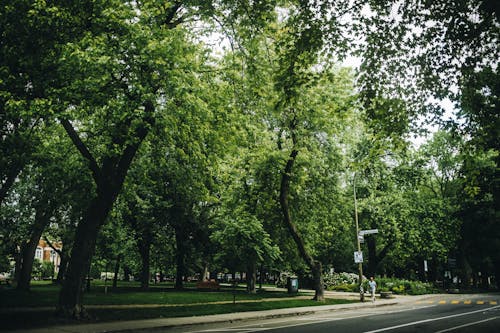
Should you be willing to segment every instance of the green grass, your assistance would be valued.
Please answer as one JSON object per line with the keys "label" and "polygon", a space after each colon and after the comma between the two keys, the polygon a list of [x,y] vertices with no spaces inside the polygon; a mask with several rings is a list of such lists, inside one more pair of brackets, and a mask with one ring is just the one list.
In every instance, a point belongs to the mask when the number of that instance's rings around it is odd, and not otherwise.
{"label": "green grass", "polygon": [[[235,290],[231,288],[222,288],[220,292],[206,291],[199,291],[194,288],[181,291],[177,291],[167,284],[163,285],[152,285],[149,291],[141,291],[138,285],[133,283],[129,284],[120,284],[117,289],[112,289],[109,285],[107,294],[105,294],[104,284],[100,281],[91,286],[91,291],[84,294],[84,305],[91,305],[152,304],[188,304],[227,301],[232,301],[234,293],[237,299],[242,300],[258,300],[268,298],[290,297],[287,293],[276,291],[271,291],[259,292],[255,294],[247,294],[242,287]],[[15,307],[33,307],[56,306],[60,287],[49,283],[35,283],[29,292],[20,292],[14,289],[0,289],[0,308]]]}
{"label": "green grass", "polygon": [[192,305],[151,308],[103,309],[89,309],[88,311],[92,319],[82,322],[72,322],[55,317],[53,311],[36,311],[27,313],[17,312],[6,314],[0,312],[0,331],[4,330],[36,328],[55,325],[74,324],[78,323],[82,324],[89,323],[128,320],[160,318],[187,317],[238,312],[257,311],[297,307],[340,304],[349,303],[354,302],[347,300],[338,300],[328,299],[324,302],[320,303],[310,300],[289,300],[266,302],[240,303],[232,304]]}
{"label": "green grass", "polygon": [[[262,291],[255,294],[247,294],[242,287],[235,290],[229,288],[216,292],[188,289],[181,291],[174,290],[170,284],[152,285],[149,291],[141,291],[136,283],[122,283],[116,290],[108,289],[108,293],[104,294],[104,285],[100,280],[92,285],[91,292],[84,294],[84,305],[104,305],[159,304],[159,307],[143,307],[116,309],[88,307],[88,311],[92,318],[91,322],[96,322],[126,320],[206,315],[296,307],[332,304],[348,303],[353,301],[328,299],[323,303],[301,299],[289,299],[292,295],[278,291]],[[40,327],[66,323],[55,317],[53,309],[57,303],[60,287],[47,283],[34,283],[30,292],[19,292],[10,288],[0,288],[0,330],[19,329],[34,327]],[[12,308],[25,308],[34,307],[39,309],[24,311],[7,311]],[[221,302],[225,301],[229,304],[216,304],[204,305],[198,303]],[[287,300],[264,301],[270,298],[283,298],[287,296]],[[247,303],[239,302],[245,300],[254,300],[255,302]],[[237,304],[232,304],[234,297]],[[301,293],[297,295],[305,295]]]}

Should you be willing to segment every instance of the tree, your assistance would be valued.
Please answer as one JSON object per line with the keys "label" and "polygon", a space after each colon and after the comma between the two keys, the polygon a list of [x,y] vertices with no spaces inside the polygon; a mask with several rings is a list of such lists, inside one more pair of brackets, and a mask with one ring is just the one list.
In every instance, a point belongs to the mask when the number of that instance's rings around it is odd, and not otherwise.
{"label": "tree", "polygon": [[83,1],[68,3],[56,1],[49,3],[18,0],[7,0],[0,9],[0,29],[2,33],[2,40],[0,44],[0,70],[2,78],[0,82],[0,127],[1,134],[0,156],[0,206],[22,170],[29,161],[42,136],[40,132],[44,126],[42,120],[50,120],[50,103],[48,99],[49,90],[60,84],[55,70],[61,50],[61,45],[78,37],[87,18],[86,8],[89,2]]}
{"label": "tree", "polygon": [[[71,79],[67,86],[57,91],[57,97],[62,101],[59,116],[62,125],[78,151],[86,160],[96,186],[95,192],[84,217],[77,227],[71,258],[59,298],[59,312],[63,315],[78,318],[86,315],[82,305],[82,281],[89,267],[99,229],[105,221],[120,191],[133,158],[154,122],[155,115],[161,110],[169,110],[167,105],[160,107],[160,101],[171,95],[175,88],[174,82],[182,76],[182,72],[173,70],[171,63],[180,65],[184,62],[177,57],[189,54],[181,29],[162,29],[162,26],[175,25],[178,6],[162,8],[161,14],[165,17],[164,25],[154,21],[160,17],[150,16],[149,3],[133,4],[109,3],[93,7],[95,20],[89,23],[94,29],[76,43],[68,44],[63,52],[59,69],[60,75]],[[112,7],[115,15],[105,9]],[[96,137],[88,133],[100,133]]]}

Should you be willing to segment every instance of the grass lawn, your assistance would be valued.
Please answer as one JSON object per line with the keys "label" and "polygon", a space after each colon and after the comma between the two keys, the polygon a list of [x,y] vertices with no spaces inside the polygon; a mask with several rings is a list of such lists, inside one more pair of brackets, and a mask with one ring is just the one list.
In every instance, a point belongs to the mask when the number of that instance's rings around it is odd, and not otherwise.
{"label": "grass lawn", "polygon": [[[91,287],[91,291],[84,294],[84,304],[89,306],[88,311],[92,318],[90,322],[160,318],[206,315],[250,311],[330,304],[348,303],[353,301],[328,299],[325,303],[319,303],[306,299],[289,299],[292,295],[279,291],[260,291],[255,294],[247,294],[243,288],[222,288],[219,292],[209,291],[199,291],[194,288],[194,284],[190,285],[183,291],[174,290],[172,285],[167,283],[152,285],[149,291],[140,291],[138,283],[120,283],[116,290],[111,289],[108,283],[108,294],[104,292],[104,283],[100,281],[94,281]],[[54,308],[57,303],[60,287],[47,282],[34,282],[30,292],[19,292],[10,288],[0,288],[0,330],[17,329],[48,326],[63,323],[58,319],[54,317]],[[96,308],[91,306],[100,305],[134,305],[155,304],[160,306],[154,307],[112,308]],[[211,302],[229,302],[229,304],[199,304]],[[264,301],[271,298],[277,299],[286,297],[286,300]],[[34,307],[27,312],[21,308]],[[245,300],[255,300],[248,303],[239,302]],[[237,304],[232,304],[234,297]]]}

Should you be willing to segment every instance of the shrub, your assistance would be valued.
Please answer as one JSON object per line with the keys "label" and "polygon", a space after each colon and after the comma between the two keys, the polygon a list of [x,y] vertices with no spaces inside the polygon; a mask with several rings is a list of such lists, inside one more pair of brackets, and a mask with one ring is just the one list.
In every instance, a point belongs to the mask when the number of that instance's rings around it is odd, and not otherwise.
{"label": "shrub", "polygon": [[[358,275],[354,273],[340,272],[342,273],[325,274],[323,278],[324,280],[325,289],[329,290],[348,291],[352,291],[356,292],[358,287],[357,288],[358,282]],[[367,279],[363,277],[363,281]]]}
{"label": "shrub", "polygon": [[355,292],[357,289],[357,284],[339,284],[339,285],[327,287],[327,290],[331,290],[347,292]]}
{"label": "shrub", "polygon": [[417,295],[428,294],[437,292],[437,290],[431,283],[427,283],[419,281],[414,281],[401,279],[389,278],[379,278],[376,279],[379,291],[391,291],[397,294],[404,294]]}

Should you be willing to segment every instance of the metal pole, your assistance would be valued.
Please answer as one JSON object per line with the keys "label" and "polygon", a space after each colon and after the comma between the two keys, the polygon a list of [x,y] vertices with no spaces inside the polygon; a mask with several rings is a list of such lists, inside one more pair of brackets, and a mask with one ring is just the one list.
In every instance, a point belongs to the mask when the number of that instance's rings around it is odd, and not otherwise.
{"label": "metal pole", "polygon": [[[361,251],[361,247],[359,237],[359,227],[358,218],[357,207],[356,192],[355,179],[356,173],[354,173],[353,181],[354,205],[355,215],[356,231],[356,235],[357,249],[359,253]],[[362,262],[358,263],[358,270],[359,274],[358,279],[358,284],[360,295],[360,301],[364,303],[364,292],[362,284],[363,271]]]}

